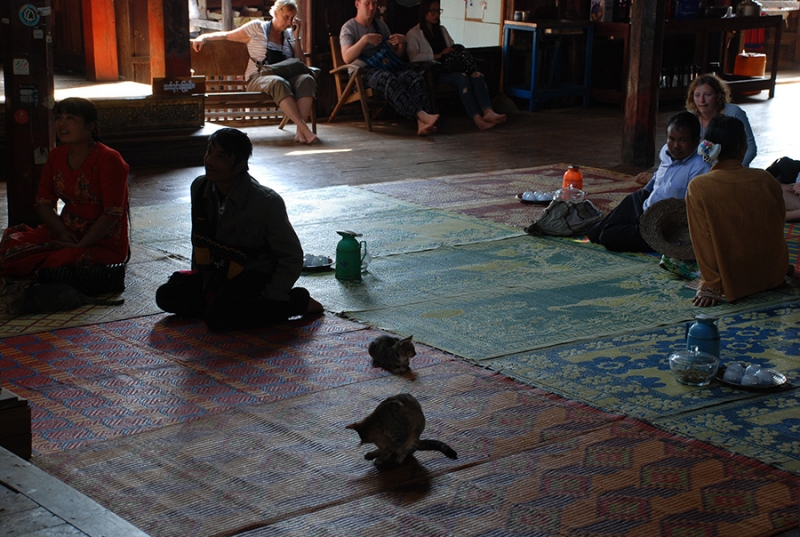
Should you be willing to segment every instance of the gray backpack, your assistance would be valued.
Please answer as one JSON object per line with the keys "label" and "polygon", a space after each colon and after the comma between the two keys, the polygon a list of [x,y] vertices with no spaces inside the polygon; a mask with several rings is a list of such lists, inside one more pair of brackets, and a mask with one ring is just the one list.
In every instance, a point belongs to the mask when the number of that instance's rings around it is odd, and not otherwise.
{"label": "gray backpack", "polygon": [[573,201],[557,199],[551,202],[537,219],[524,230],[528,233],[535,235],[571,236],[585,234],[591,226],[603,218],[604,214],[589,200]]}

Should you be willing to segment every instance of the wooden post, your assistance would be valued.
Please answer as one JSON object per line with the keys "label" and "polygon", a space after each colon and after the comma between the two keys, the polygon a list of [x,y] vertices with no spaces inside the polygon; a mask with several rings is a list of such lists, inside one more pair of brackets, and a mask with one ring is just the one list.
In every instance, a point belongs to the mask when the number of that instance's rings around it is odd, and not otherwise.
{"label": "wooden post", "polygon": [[623,130],[622,162],[627,165],[646,167],[653,166],[656,152],[655,143],[656,122],[658,109],[660,76],[662,57],[666,0],[634,2],[631,8],[630,49],[625,106],[625,120]]}
{"label": "wooden post", "polygon": [[84,42],[87,80],[96,81],[119,81],[119,65],[117,51],[117,40],[114,0],[82,0],[82,6]]}
{"label": "wooden post", "polygon": [[165,52],[166,56],[165,65],[165,74],[167,78],[191,75],[191,61],[189,37],[189,15],[186,6],[186,2],[176,2],[172,0],[163,0],[163,14]]}
{"label": "wooden post", "polygon": [[[164,11],[165,0],[147,0],[148,8],[148,22],[150,57],[150,73],[151,79],[165,76],[166,68]],[[187,9],[186,2],[173,2],[180,3],[183,9]],[[187,23],[187,33],[188,31],[188,21]]]}
{"label": "wooden post", "polygon": [[39,219],[34,208],[35,197],[42,169],[50,150],[55,146],[55,141],[52,109],[54,105],[52,34],[53,25],[50,0],[5,0],[0,3],[0,13],[6,106],[5,110],[7,157],[7,186],[8,220],[9,226],[24,223],[31,225],[39,224]]}

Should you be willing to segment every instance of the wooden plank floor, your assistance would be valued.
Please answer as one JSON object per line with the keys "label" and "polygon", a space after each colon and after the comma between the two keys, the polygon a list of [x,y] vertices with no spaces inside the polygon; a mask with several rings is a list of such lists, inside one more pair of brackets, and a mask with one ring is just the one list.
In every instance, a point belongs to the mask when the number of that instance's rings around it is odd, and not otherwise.
{"label": "wooden plank floor", "polygon": [[[279,192],[319,188],[346,184],[350,185],[525,167],[561,162],[634,173],[642,170],[623,166],[620,161],[623,117],[618,106],[595,104],[588,109],[573,107],[510,114],[508,122],[489,131],[479,132],[467,118],[456,115],[443,118],[439,132],[432,137],[420,138],[409,121],[398,118],[376,121],[375,132],[369,133],[357,118],[337,120],[334,124],[319,123],[320,143],[310,147],[293,143],[294,128],[290,125],[285,132],[273,127],[246,128],[255,146],[250,173]],[[30,535],[84,536],[89,535],[143,535],[116,516],[20,459],[0,450],[0,534],[9,536]],[[754,166],[766,167],[778,157],[787,156],[800,159],[796,107],[800,99],[800,73],[784,73],[780,76],[775,98],[770,100],[765,92],[740,102],[748,114],[756,136],[759,150]],[[176,169],[156,168],[132,170],[130,185],[132,206],[144,206],[187,201],[189,183],[204,170],[196,167]],[[664,143],[666,118],[682,109],[681,103],[666,103],[660,109],[656,148]],[[0,225],[7,226],[7,206],[0,207]],[[798,530],[792,530],[779,537],[800,537]],[[0,184],[0,194],[5,197],[5,184]]]}

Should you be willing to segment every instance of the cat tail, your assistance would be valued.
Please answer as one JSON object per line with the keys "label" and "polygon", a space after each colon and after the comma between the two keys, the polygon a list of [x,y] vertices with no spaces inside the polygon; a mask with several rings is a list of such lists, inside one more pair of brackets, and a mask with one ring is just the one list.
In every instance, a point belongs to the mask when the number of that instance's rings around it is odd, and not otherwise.
{"label": "cat tail", "polygon": [[457,453],[449,446],[445,443],[441,441],[429,439],[424,439],[419,441],[417,448],[418,451],[439,451],[447,457],[451,459],[457,459]]}

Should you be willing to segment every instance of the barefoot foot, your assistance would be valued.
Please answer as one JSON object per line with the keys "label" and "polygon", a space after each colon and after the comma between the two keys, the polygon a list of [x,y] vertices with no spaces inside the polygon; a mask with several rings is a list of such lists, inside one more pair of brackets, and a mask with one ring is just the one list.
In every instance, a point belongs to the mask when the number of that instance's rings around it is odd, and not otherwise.
{"label": "barefoot foot", "polygon": [[481,130],[487,130],[495,126],[497,124],[487,120],[479,115],[475,115],[473,118],[475,125]]}
{"label": "barefoot foot", "polygon": [[500,124],[505,122],[507,118],[506,114],[499,114],[491,109],[487,109],[483,115],[483,119],[489,122],[496,124]]}
{"label": "barefoot foot", "polygon": [[421,110],[417,115],[418,127],[418,136],[425,136],[435,133],[437,129],[436,124],[438,121],[440,116],[437,114],[430,114]]}

